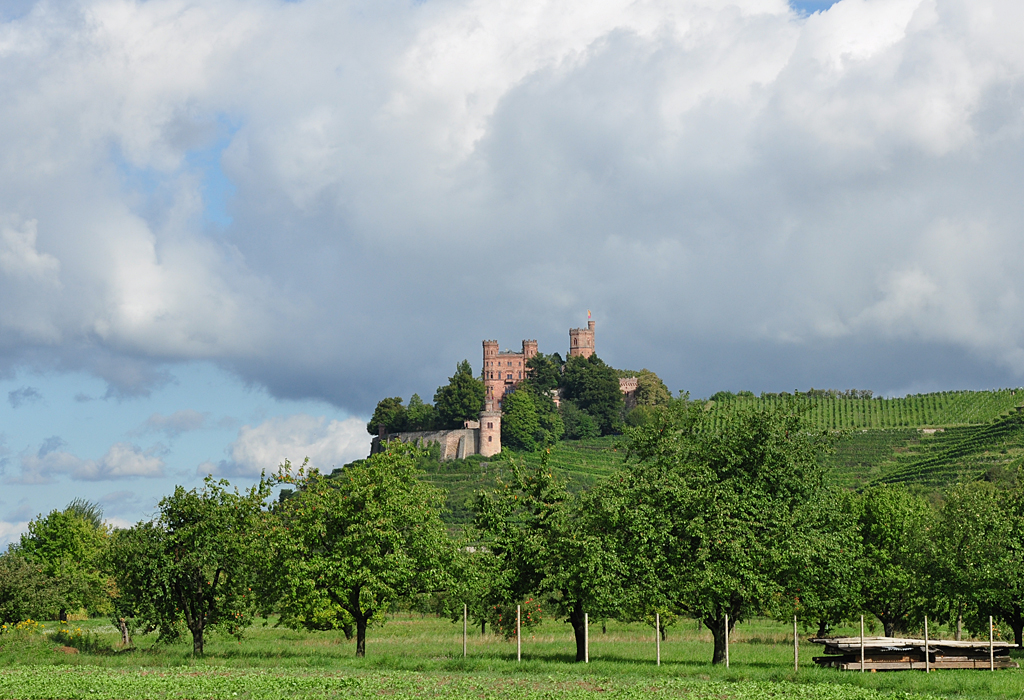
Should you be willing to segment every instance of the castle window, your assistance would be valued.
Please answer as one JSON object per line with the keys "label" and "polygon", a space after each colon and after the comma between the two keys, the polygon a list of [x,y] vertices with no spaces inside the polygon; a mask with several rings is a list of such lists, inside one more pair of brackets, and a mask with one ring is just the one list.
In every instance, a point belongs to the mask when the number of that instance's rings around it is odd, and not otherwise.
{"label": "castle window", "polygon": [[492,436],[488,436],[488,442],[492,442]]}
{"label": "castle window", "polygon": [[493,429],[493,424],[492,422],[488,422],[487,425],[488,429]]}

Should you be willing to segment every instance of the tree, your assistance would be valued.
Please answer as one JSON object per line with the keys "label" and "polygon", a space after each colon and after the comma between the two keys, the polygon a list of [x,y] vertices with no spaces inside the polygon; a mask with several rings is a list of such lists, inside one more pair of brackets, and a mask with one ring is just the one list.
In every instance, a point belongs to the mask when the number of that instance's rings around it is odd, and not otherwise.
{"label": "tree", "polygon": [[635,394],[637,406],[665,406],[671,402],[672,396],[664,382],[653,372],[643,368],[637,375],[637,388]]}
{"label": "tree", "polygon": [[58,611],[67,606],[67,602],[57,581],[52,577],[45,574],[39,564],[32,563],[15,549],[0,556],[0,622],[10,625],[28,619],[53,619]]}
{"label": "tree", "polygon": [[600,429],[596,421],[587,412],[582,410],[571,400],[563,399],[561,403],[560,411],[564,427],[564,434],[566,438],[576,440],[600,436]]}
{"label": "tree", "polygon": [[774,610],[778,618],[788,620],[795,614],[804,620],[818,622],[817,636],[822,637],[828,633],[828,629],[848,619],[854,611],[862,609],[861,589],[863,573],[863,548],[858,527],[859,499],[853,494],[838,488],[824,488],[805,509],[808,527],[798,533],[802,540],[793,549],[786,596]]}
{"label": "tree", "polygon": [[525,390],[507,393],[502,400],[502,410],[501,433],[502,445],[515,449],[533,452],[537,447],[537,436],[540,430],[540,426],[536,409],[531,392]]}
{"label": "tree", "polygon": [[401,397],[390,397],[379,401],[372,417],[367,426],[368,432],[372,435],[378,435],[382,427],[385,434],[400,432],[406,430],[407,420],[407,410],[403,404]]}
{"label": "tree", "polygon": [[174,493],[160,501],[157,519],[115,533],[107,559],[109,569],[117,581],[120,608],[147,625],[159,629],[161,640],[176,640],[181,622],[193,635],[193,655],[203,655],[205,630],[217,627],[237,636],[249,623],[257,602],[252,590],[256,560],[263,556],[256,548],[263,503],[269,494],[269,482],[263,479],[246,492],[228,491],[228,482],[207,477],[201,490],[176,487]]}
{"label": "tree", "polygon": [[662,610],[696,616],[712,631],[714,642],[713,664],[724,661],[727,614],[729,627],[786,596],[795,553],[807,539],[803,534],[810,520],[804,511],[821,490],[824,476],[817,457],[832,444],[830,436],[805,430],[799,416],[769,411],[726,412],[680,401],[669,407],[657,424],[625,429],[631,459],[623,473],[607,483],[608,502],[615,503],[610,531],[617,533],[617,547],[630,578],[623,602],[625,613],[637,618]]}
{"label": "tree", "polygon": [[933,530],[935,599],[930,606],[933,610],[943,610],[956,630],[956,640],[961,639],[965,615],[970,619],[970,627],[977,631],[987,630],[987,617],[978,611],[989,601],[997,600],[1006,587],[1000,565],[1004,559],[1012,525],[1002,510],[998,490],[994,485],[984,482],[957,483],[947,494]]}
{"label": "tree", "polygon": [[576,643],[576,661],[585,659],[585,613],[610,613],[624,573],[607,541],[608,535],[602,502],[595,493],[570,494],[548,468],[546,452],[537,470],[527,470],[515,463],[510,463],[511,481],[500,481],[497,489],[479,496],[476,506],[476,524],[482,530],[490,560],[484,567],[490,573],[484,607],[489,610],[507,610],[530,597],[539,597],[572,625]]}
{"label": "tree", "polygon": [[932,514],[925,500],[910,493],[904,486],[884,485],[869,489],[863,493],[859,526],[864,549],[864,572],[862,593],[865,608],[877,617],[883,625],[885,636],[891,637],[906,630],[909,623],[918,621],[925,605],[929,586],[929,544],[928,532],[933,524]]}
{"label": "tree", "polygon": [[443,429],[461,428],[466,420],[477,420],[484,406],[485,387],[482,381],[473,376],[471,366],[467,360],[463,360],[457,367],[456,373],[449,379],[449,383],[438,388],[434,396],[434,403],[438,421],[438,428]]}
{"label": "tree", "polygon": [[61,591],[67,606],[77,609],[85,608],[89,614],[106,613],[110,608],[107,579],[101,572],[101,558],[107,546],[108,530],[102,522],[102,511],[95,505],[77,498],[63,511],[54,510],[45,517],[41,516],[29,522],[28,532],[21,536],[19,551],[28,561],[38,566],[45,575],[53,579]]}
{"label": "tree", "polygon": [[[999,499],[1005,527],[1005,545],[1001,549],[999,557],[994,561],[995,573],[1000,585],[984,603],[979,611],[981,615],[990,614],[1009,625],[1013,632],[1015,643],[1020,647],[1024,642],[1024,476],[1019,468],[1012,478],[1002,480],[1007,486],[999,490]],[[983,621],[987,629],[987,618]]]}
{"label": "tree", "polygon": [[617,431],[624,403],[616,371],[608,366],[595,355],[589,357],[571,356],[565,366],[562,385],[564,398],[572,400],[577,406],[593,417],[604,435],[611,434]]}
{"label": "tree", "polygon": [[558,353],[547,355],[543,353],[538,353],[527,361],[526,365],[529,370],[527,382],[539,392],[545,392],[553,390],[558,387],[564,362]]}
{"label": "tree", "polygon": [[417,479],[414,464],[415,447],[393,442],[384,451],[345,468],[333,479],[302,467],[292,476],[286,461],[280,478],[296,485],[295,495],[274,506],[275,523],[272,538],[283,589],[281,607],[284,615],[293,620],[302,620],[309,610],[338,608],[350,616],[356,627],[356,656],[365,656],[366,631],[372,620],[383,620],[386,613],[400,599],[446,588],[451,582],[449,571],[455,548],[439,516],[444,493]]}
{"label": "tree", "polygon": [[424,402],[418,394],[414,393],[410,399],[406,410],[407,424],[407,429],[411,431],[428,431],[434,428],[436,420],[436,414],[433,405]]}

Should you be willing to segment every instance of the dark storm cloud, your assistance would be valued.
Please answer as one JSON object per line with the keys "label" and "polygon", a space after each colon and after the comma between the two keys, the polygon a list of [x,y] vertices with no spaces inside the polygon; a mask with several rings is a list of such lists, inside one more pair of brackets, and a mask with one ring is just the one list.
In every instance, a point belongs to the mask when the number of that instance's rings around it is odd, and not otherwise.
{"label": "dark storm cloud", "polygon": [[[1016,3],[902,0],[829,3],[737,2],[490,3],[486,2],[289,4],[155,0],[126,6],[115,19],[109,5],[85,3],[75,12],[54,7],[7,22],[0,85],[12,98],[0,110],[6,165],[0,167],[0,295],[0,371],[19,366],[87,371],[108,381],[107,398],[131,398],[170,382],[175,362],[210,359],[284,398],[318,397],[364,413],[383,395],[430,397],[463,357],[479,368],[480,340],[497,337],[504,348],[535,337],[545,352],[566,352],[567,330],[595,311],[598,352],[615,366],[656,369],[671,387],[703,395],[722,388],[780,391],[812,386],[900,391],[1018,384],[1024,369],[1024,286],[1014,266],[1024,249],[1017,184],[1024,173],[1024,52],[1012,27],[1023,18]],[[215,227],[205,210],[211,160],[235,189]]]}

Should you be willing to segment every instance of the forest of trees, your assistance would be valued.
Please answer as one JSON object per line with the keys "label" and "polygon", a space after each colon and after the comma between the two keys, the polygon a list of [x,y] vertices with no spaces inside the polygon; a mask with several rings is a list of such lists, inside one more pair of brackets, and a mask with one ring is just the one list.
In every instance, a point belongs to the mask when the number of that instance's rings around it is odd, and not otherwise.
{"label": "forest of trees", "polygon": [[[930,501],[899,485],[871,488],[859,493],[832,488],[819,456],[831,448],[834,434],[809,429],[799,415],[772,410],[735,411],[719,417],[714,404],[676,399],[650,413],[642,424],[621,426],[627,459],[620,471],[586,491],[569,490],[543,462],[534,470],[508,460],[496,487],[476,495],[474,535],[451,533],[442,522],[443,493],[416,477],[417,448],[393,441],[384,451],[326,476],[305,464],[295,469],[286,463],[278,473],[241,492],[211,478],[197,489],[178,488],[160,502],[155,518],[126,529],[109,530],[95,506],[78,501],[33,521],[27,533],[0,558],[0,620],[51,619],[62,609],[109,617],[128,635],[152,630],[168,641],[190,634],[194,653],[202,655],[205,631],[214,628],[240,635],[258,614],[277,613],[283,625],[314,630],[342,629],[363,656],[368,634],[399,606],[460,617],[465,603],[475,623],[511,635],[510,611],[529,600],[528,626],[544,619],[566,620],[575,629],[581,659],[584,616],[635,621],[698,619],[714,633],[713,663],[723,659],[726,628],[756,615],[791,620],[794,615],[821,631],[868,613],[890,636],[916,630],[925,615],[980,634],[991,614],[1021,642],[1024,623],[1024,482],[1016,475],[997,484],[980,481],[959,484]],[[291,486],[287,496],[270,499],[274,484]]]}

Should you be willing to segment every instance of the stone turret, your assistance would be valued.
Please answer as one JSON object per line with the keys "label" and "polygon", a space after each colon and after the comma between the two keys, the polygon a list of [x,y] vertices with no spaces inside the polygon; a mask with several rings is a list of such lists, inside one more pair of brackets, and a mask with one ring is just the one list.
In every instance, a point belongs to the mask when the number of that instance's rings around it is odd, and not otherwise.
{"label": "stone turret", "polygon": [[586,329],[576,328],[570,328],[569,333],[570,343],[568,357],[581,356],[588,358],[595,353],[595,321],[588,321],[588,326]]}

